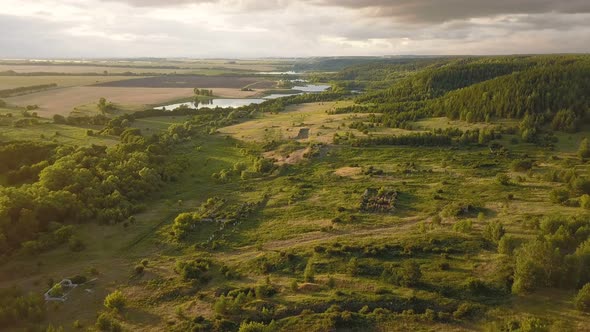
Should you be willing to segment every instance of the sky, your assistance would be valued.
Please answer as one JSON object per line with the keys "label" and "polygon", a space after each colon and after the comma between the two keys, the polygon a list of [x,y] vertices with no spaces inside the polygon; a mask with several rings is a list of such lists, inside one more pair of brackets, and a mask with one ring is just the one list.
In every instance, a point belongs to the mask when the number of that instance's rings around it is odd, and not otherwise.
{"label": "sky", "polygon": [[427,55],[476,54],[590,53],[590,0],[294,0],[0,0],[0,58],[69,58],[146,57],[237,58],[333,56]]}

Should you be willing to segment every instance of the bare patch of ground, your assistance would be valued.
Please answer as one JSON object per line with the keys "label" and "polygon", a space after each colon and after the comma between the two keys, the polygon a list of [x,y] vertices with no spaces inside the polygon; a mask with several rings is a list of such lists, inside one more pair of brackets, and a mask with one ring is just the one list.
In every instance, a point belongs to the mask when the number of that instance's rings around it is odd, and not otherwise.
{"label": "bare patch of ground", "polygon": [[310,129],[308,128],[300,128],[298,134],[295,139],[307,139],[309,136]]}
{"label": "bare patch of ground", "polygon": [[335,175],[346,177],[353,177],[361,174],[362,170],[361,167],[341,167],[334,172]]}
{"label": "bare patch of ground", "polygon": [[277,160],[275,163],[276,165],[291,164],[296,164],[300,162],[305,159],[305,155],[310,151],[310,148],[303,148],[305,149],[300,149],[292,152],[286,156],[282,156],[275,151],[270,151],[265,153],[264,156],[265,158],[269,158]]}

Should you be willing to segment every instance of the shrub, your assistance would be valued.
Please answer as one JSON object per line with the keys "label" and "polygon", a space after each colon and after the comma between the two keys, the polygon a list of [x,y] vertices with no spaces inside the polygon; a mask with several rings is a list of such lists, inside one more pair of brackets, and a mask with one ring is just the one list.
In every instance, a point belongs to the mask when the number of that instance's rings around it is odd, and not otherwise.
{"label": "shrub", "polygon": [[511,165],[512,170],[514,171],[521,172],[525,172],[531,169],[533,165],[533,162],[530,160],[514,160]]}
{"label": "shrub", "polygon": [[315,273],[312,259],[309,259],[305,268],[304,273],[304,278],[305,282],[313,282],[315,279]]}
{"label": "shrub", "polygon": [[347,273],[351,275],[352,276],[357,276],[359,273],[359,265],[358,260],[356,257],[352,257],[347,264],[346,269],[347,269]]}
{"label": "shrub", "polygon": [[431,221],[433,225],[437,225],[437,226],[441,225],[442,221],[442,219],[439,214],[437,214],[432,217]]}
{"label": "shrub", "polygon": [[417,285],[420,279],[421,279],[422,275],[419,264],[412,260],[405,260],[402,264],[399,270],[399,281],[401,285],[406,287],[411,286]]}
{"label": "shrub", "polygon": [[502,185],[506,186],[510,184],[510,177],[506,174],[502,173],[498,173],[496,176],[496,182]]}
{"label": "shrub", "polygon": [[49,295],[52,297],[61,297],[64,295],[64,291],[62,286],[60,283],[56,283],[49,291]]}
{"label": "shrub", "polygon": [[207,282],[210,278],[207,272],[209,271],[211,262],[205,259],[197,259],[192,261],[180,261],[177,263],[176,270],[185,280],[196,280],[202,283]]}
{"label": "shrub", "polygon": [[484,228],[483,234],[484,238],[491,242],[496,243],[498,243],[505,233],[505,230],[502,222],[496,221],[490,221]]}
{"label": "shrub", "polygon": [[555,189],[550,192],[550,198],[552,202],[557,204],[561,204],[565,202],[569,199],[569,193],[567,190],[563,189]]}
{"label": "shrub", "polygon": [[513,252],[517,247],[519,243],[518,239],[517,239],[511,235],[504,235],[498,242],[498,253],[508,255],[512,255]]}
{"label": "shrub", "polygon": [[574,300],[575,308],[581,311],[590,312],[590,283],[588,283],[581,288],[578,293],[575,297]]}
{"label": "shrub", "polygon": [[119,322],[113,317],[110,314],[106,313],[101,313],[98,317],[96,323],[96,327],[101,331],[108,331],[115,332],[122,331],[122,328]]}
{"label": "shrub", "polygon": [[135,275],[139,275],[143,273],[145,268],[144,265],[139,264],[134,267],[134,271]]}
{"label": "shrub", "polygon": [[68,278],[72,283],[77,284],[83,284],[87,281],[87,277],[86,277],[82,275],[76,275],[76,276]]}
{"label": "shrub", "polygon": [[450,264],[448,262],[444,261],[441,261],[437,263],[437,265],[438,269],[442,271],[446,271],[450,269]]}
{"label": "shrub", "polygon": [[104,306],[109,309],[118,310],[122,310],[126,304],[126,299],[124,295],[121,291],[117,290],[107,295],[104,301]]}
{"label": "shrub", "polygon": [[298,291],[299,286],[296,280],[293,280],[290,285],[290,287],[291,291],[296,292]]}
{"label": "shrub", "polygon": [[472,229],[472,220],[468,219],[464,219],[457,222],[453,225],[453,230],[457,232],[465,233],[469,233]]}
{"label": "shrub", "polygon": [[580,143],[578,151],[578,154],[582,159],[590,157],[590,145],[587,138],[584,138]]}
{"label": "shrub", "polygon": [[276,324],[273,320],[269,325],[265,325],[264,323],[256,322],[243,322],[241,323],[239,328],[239,332],[273,332],[277,330],[277,328]]}
{"label": "shrub", "polygon": [[580,197],[580,206],[585,209],[590,209],[590,195],[586,194],[585,194]]}
{"label": "shrub", "polygon": [[328,287],[332,289],[333,288],[336,286],[336,281],[334,277],[330,276],[328,279],[327,284]]}
{"label": "shrub", "polygon": [[473,304],[467,303],[463,303],[458,306],[457,310],[453,312],[453,316],[455,319],[459,319],[471,317],[476,314],[479,310],[480,308],[477,306]]}

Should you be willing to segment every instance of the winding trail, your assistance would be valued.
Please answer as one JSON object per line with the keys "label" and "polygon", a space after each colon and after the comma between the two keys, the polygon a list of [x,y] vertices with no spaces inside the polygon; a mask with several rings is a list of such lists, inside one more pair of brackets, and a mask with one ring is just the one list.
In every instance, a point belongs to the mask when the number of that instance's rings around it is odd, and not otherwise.
{"label": "winding trail", "polygon": [[[291,249],[301,247],[308,247],[330,240],[336,240],[351,237],[365,237],[369,236],[374,237],[386,237],[398,233],[410,230],[415,225],[424,218],[422,217],[409,217],[398,223],[384,227],[372,228],[356,231],[310,232],[289,239],[270,241],[263,244],[263,251],[275,251],[286,249]],[[236,249],[232,251],[226,251],[222,253],[214,253],[212,257],[226,261],[241,261],[251,259],[255,257],[262,252],[258,249],[258,245],[248,245]]]}

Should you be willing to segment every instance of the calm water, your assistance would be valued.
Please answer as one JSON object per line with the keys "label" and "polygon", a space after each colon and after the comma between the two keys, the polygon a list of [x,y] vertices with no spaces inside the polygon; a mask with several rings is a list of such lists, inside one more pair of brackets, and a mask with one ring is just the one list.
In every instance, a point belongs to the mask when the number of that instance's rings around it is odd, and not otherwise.
{"label": "calm water", "polygon": [[264,75],[296,75],[300,74],[299,72],[291,71],[282,71],[284,72],[276,71],[271,71],[269,72],[260,72],[257,74]]}
{"label": "calm water", "polygon": [[[294,94],[271,94],[262,98],[217,98],[206,101],[199,102],[198,104],[191,102],[177,103],[155,107],[155,109],[161,109],[172,110],[183,105],[185,105],[192,109],[209,108],[214,108],[218,107],[225,108],[236,108],[253,104],[259,104],[267,100],[296,95]],[[300,93],[295,94],[310,93],[318,93],[326,90],[331,86],[327,85],[317,85],[312,84],[305,86],[294,86],[292,90],[304,91]]]}
{"label": "calm water", "polygon": [[305,86],[293,86],[292,89],[295,90],[299,90],[305,92],[322,92],[330,88],[330,85],[314,84],[309,84]]}

